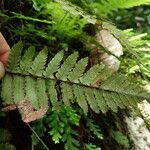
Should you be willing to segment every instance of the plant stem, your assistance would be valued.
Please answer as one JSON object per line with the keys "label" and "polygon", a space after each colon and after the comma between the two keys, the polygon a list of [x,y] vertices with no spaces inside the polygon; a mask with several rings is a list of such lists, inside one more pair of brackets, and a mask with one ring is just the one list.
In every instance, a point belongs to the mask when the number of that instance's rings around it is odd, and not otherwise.
{"label": "plant stem", "polygon": [[37,138],[45,148],[46,150],[50,150],[49,149],[43,141],[34,130],[29,124],[27,124],[30,129],[35,135]]}

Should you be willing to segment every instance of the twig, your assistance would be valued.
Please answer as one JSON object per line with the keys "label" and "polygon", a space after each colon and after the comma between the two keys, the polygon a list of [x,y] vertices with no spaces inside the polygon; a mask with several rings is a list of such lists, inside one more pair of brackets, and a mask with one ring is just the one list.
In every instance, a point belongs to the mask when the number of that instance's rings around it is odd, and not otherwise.
{"label": "twig", "polygon": [[34,130],[29,124],[27,124],[30,129],[35,135],[37,138],[42,144],[45,148],[46,150],[50,150],[43,141]]}

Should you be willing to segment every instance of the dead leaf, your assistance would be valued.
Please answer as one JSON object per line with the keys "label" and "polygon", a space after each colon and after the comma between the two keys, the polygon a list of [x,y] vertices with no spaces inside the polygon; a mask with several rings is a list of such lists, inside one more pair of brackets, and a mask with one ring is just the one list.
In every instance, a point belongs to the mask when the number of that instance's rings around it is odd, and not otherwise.
{"label": "dead leaf", "polygon": [[48,109],[43,107],[38,110],[35,110],[32,105],[31,102],[30,102],[26,100],[22,100],[18,105],[18,108],[21,115],[22,116],[22,120],[26,123],[28,123],[32,121],[37,120],[43,117],[47,111],[47,110]]}

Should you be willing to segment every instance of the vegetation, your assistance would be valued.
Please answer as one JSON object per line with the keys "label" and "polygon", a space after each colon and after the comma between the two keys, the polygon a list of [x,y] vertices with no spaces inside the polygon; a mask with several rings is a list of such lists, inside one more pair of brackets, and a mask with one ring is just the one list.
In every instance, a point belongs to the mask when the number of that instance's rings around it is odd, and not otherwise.
{"label": "vegetation", "polygon": [[[137,109],[137,103],[145,99],[150,100],[150,94],[142,86],[148,83],[150,78],[150,60],[149,52],[150,44],[148,34],[149,31],[146,25],[148,21],[142,29],[125,29],[132,20],[126,20],[129,10],[133,16],[134,9],[143,8],[149,8],[150,0],[127,0],[110,0],[106,1],[102,0],[66,0],[30,0],[20,1],[22,0],[12,1],[7,0],[0,3],[0,27],[8,42],[11,47],[11,52],[6,70],[6,74],[1,83],[1,106],[2,110],[7,112],[5,116],[4,112],[0,112],[0,118],[2,123],[0,127],[2,132],[6,132],[6,139],[0,141],[0,147],[4,145],[4,149],[34,149],[38,150],[51,149],[79,150],[77,149],[89,150],[112,149],[116,150],[123,149],[128,150],[133,146],[127,134],[127,130],[122,116],[127,115],[130,107]],[[101,31],[105,31],[111,37],[112,43],[117,40],[124,51],[124,55],[121,57],[112,51],[103,40],[98,40],[97,32],[102,36]],[[109,57],[121,62],[120,68],[117,72],[107,65],[102,58],[104,54]],[[19,141],[19,132],[23,128],[27,131],[22,134],[21,138],[26,138],[28,144],[24,143],[17,144],[16,140]],[[112,22],[116,23],[122,30],[118,29]],[[131,8],[140,5],[147,5],[139,7]],[[144,14],[148,14],[148,10],[146,9]],[[120,15],[123,19],[118,20]],[[134,25],[129,28],[135,28],[135,23]],[[123,21],[125,25],[121,27]],[[12,126],[17,131],[13,131]],[[139,33],[143,31],[148,33]],[[17,127],[19,123],[21,127]],[[9,112],[11,110],[15,111]]]}

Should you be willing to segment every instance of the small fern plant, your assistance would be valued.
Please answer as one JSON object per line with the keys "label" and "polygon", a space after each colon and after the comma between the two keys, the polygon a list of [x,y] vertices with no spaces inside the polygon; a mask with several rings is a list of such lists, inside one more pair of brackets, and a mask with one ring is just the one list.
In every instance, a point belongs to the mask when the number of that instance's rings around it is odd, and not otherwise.
{"label": "small fern plant", "polygon": [[[99,113],[101,110],[104,114],[109,110],[117,112],[118,108],[122,109],[130,106],[134,107],[138,101],[145,99],[150,100],[150,94],[142,88],[136,85],[130,83],[123,75],[119,74],[112,74],[112,72],[102,64],[97,64],[89,68],[87,67],[88,63],[88,57],[78,60],[78,52],[75,52],[67,57],[66,58],[63,51],[58,52],[55,56],[50,62],[48,59],[48,52],[47,48],[45,48],[37,54],[34,47],[29,47],[23,55],[23,45],[20,41],[12,47],[7,68],[5,77],[3,78],[2,85],[1,95],[3,100],[3,104],[6,105],[14,106],[19,109],[22,116],[23,121],[28,122],[35,120],[42,117],[46,112],[49,106],[55,110],[59,108],[62,103],[66,106],[76,103],[82,108],[85,114],[87,114],[90,107],[94,112]],[[8,106],[8,110],[13,109]]]}
{"label": "small fern plant", "polygon": [[[53,110],[49,107],[48,111],[43,119],[33,122],[32,125],[37,134],[38,134],[41,139],[48,130],[48,133],[51,137],[52,141],[56,144],[63,142],[65,150],[78,150],[84,147],[84,149],[93,150],[100,150],[100,148],[93,144],[92,140],[95,139],[102,140],[103,136],[102,132],[100,128],[93,119],[89,118],[84,114],[82,110],[77,107],[67,106],[69,107],[62,105],[58,111]],[[34,135],[36,134],[32,134],[32,142],[35,147],[35,149],[39,149],[39,150],[43,148],[43,145],[38,141],[36,136]],[[86,122],[86,125],[84,125],[82,119]],[[81,129],[82,127],[84,130],[83,132]],[[48,127],[47,131],[46,127]]]}
{"label": "small fern plant", "polygon": [[50,129],[49,133],[52,137],[52,139],[55,143],[60,143],[60,141],[64,142],[64,148],[67,150],[76,150],[78,149],[80,144],[76,137],[79,136],[77,131],[74,128],[74,127],[79,125],[79,122],[80,118],[76,111],[76,110],[71,107],[64,107],[62,106],[59,111],[53,111],[51,110],[47,113],[47,117],[45,117],[45,121],[46,121]]}

